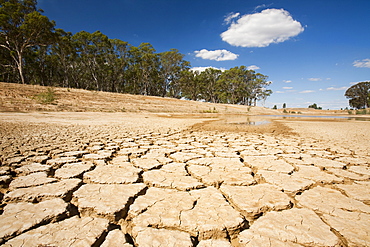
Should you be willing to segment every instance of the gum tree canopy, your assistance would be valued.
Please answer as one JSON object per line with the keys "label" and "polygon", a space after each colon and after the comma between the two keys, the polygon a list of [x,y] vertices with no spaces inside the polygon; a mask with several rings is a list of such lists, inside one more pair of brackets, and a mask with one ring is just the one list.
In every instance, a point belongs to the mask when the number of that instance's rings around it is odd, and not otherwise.
{"label": "gum tree canopy", "polygon": [[367,82],[361,82],[354,85],[347,89],[346,93],[345,91],[345,95],[349,100],[349,105],[352,107],[359,109],[365,108],[369,108],[370,106],[370,81],[365,81]]}
{"label": "gum tree canopy", "polygon": [[21,1],[17,0],[0,0],[0,46],[2,54],[6,52],[13,62],[13,63],[6,65],[12,67],[18,71],[21,83],[25,83],[23,68],[24,66],[24,53],[31,47],[48,45],[53,36],[53,32],[55,24],[53,21],[49,21],[47,17],[42,15],[42,10],[36,8],[37,2],[36,0],[25,0]]}

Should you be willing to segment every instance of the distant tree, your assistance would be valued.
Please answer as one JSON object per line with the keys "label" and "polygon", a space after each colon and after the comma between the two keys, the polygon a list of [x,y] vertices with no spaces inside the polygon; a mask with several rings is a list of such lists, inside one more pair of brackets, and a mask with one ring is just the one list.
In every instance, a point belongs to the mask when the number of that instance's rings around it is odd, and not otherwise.
{"label": "distant tree", "polygon": [[308,106],[308,108],[319,109],[320,109],[321,111],[322,107],[318,107],[316,103],[313,104]]}
{"label": "distant tree", "polygon": [[283,104],[282,108],[285,109],[286,107],[286,103],[283,103]]}
{"label": "distant tree", "polygon": [[24,67],[24,55],[29,48],[39,46],[45,46],[51,43],[54,37],[53,32],[55,24],[53,21],[49,21],[47,17],[42,15],[42,10],[36,8],[37,2],[36,0],[0,0],[0,47],[6,50],[14,63],[8,64],[18,70],[19,77],[21,82],[25,84]]}
{"label": "distant tree", "polygon": [[273,105],[275,106],[271,109],[277,109],[277,105]]}
{"label": "distant tree", "polygon": [[359,109],[365,108],[369,108],[370,106],[370,81],[364,81],[366,82],[361,82],[356,84],[352,86],[346,90],[345,95],[349,100],[349,105],[352,107]]}

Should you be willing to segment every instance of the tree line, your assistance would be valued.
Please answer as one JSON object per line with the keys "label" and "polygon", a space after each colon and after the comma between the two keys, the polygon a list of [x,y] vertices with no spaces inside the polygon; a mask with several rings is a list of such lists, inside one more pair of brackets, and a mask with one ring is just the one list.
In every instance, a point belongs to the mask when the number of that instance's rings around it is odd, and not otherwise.
{"label": "tree line", "polygon": [[91,33],[84,31],[73,34],[64,30],[55,28],[55,22],[49,20],[37,6],[37,0],[0,0],[0,81],[33,84],[114,92],[190,99],[210,102],[255,105],[257,100],[264,100],[273,92],[265,88],[271,83],[267,81],[267,76],[248,69],[244,66],[240,66],[223,71],[210,68],[202,72],[192,71],[190,64],[177,49],[158,53],[150,43],[143,43],[136,47],[118,39],[111,39],[99,31]]}

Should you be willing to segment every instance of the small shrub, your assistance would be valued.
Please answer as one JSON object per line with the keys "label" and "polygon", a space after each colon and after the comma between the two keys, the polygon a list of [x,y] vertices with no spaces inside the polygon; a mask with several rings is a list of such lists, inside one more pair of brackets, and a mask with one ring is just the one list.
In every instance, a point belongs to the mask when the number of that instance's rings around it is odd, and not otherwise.
{"label": "small shrub", "polygon": [[209,110],[204,110],[200,112],[202,113],[218,113],[217,109],[216,109],[214,106],[213,111],[210,107]]}
{"label": "small shrub", "polygon": [[370,114],[370,112],[366,112],[368,111],[365,109],[361,109],[363,110],[358,110],[356,111],[356,115],[363,115]]}
{"label": "small shrub", "polygon": [[36,99],[39,103],[44,104],[51,104],[55,103],[56,99],[56,95],[54,89],[52,88],[48,88],[46,92],[42,92],[36,95],[35,95],[34,99]]}
{"label": "small shrub", "polygon": [[287,113],[289,112],[285,109],[284,108],[283,113]]}

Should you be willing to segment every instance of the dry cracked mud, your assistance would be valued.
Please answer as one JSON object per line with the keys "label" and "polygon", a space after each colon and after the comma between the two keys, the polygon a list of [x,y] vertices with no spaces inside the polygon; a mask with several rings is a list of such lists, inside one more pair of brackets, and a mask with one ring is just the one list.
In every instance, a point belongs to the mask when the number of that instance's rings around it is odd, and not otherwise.
{"label": "dry cracked mud", "polygon": [[147,247],[156,246],[241,247],[248,246],[370,246],[370,153],[351,151],[348,146],[298,135],[211,130],[189,127],[202,121],[190,119],[142,117],[137,116],[122,123],[94,124],[15,122],[0,121],[0,200],[0,246],[133,246]]}

